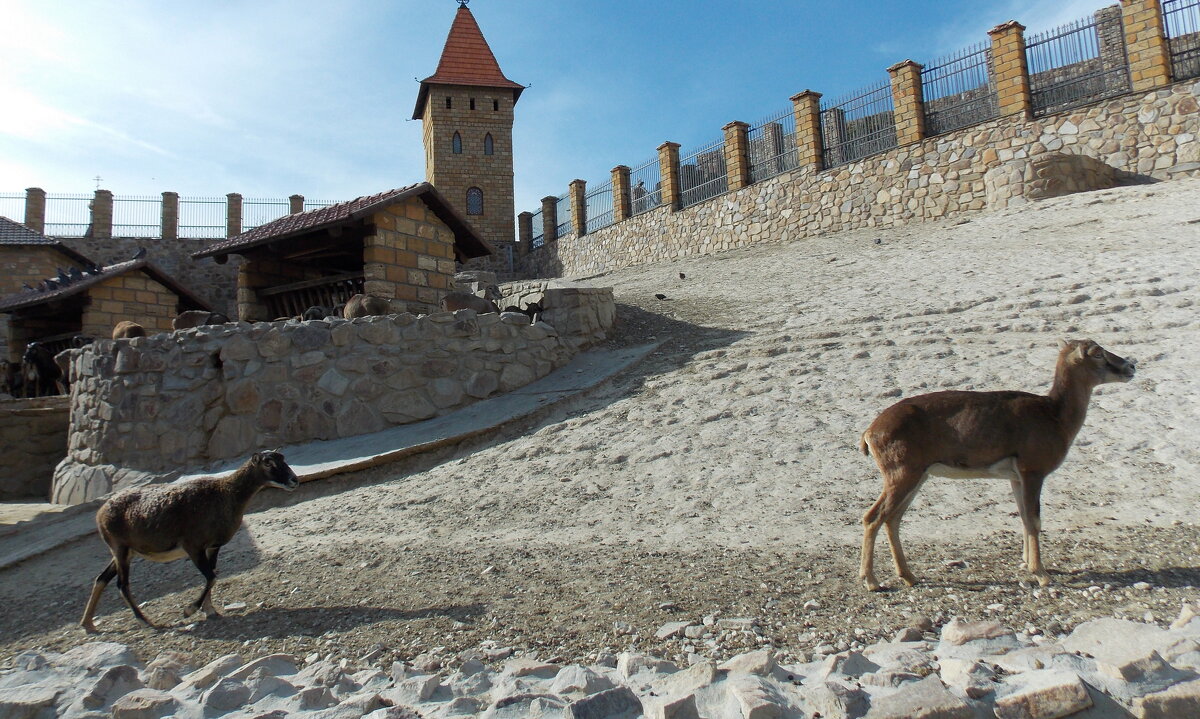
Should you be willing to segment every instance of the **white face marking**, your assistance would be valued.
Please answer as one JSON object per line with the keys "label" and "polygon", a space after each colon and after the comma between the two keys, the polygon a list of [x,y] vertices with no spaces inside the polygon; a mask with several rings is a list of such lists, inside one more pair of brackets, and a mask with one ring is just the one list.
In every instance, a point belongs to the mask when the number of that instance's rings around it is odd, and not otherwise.
{"label": "white face marking", "polygon": [[989,466],[977,468],[959,468],[937,463],[930,466],[927,472],[936,476],[954,479],[981,479],[985,478],[1008,479],[1019,479],[1015,458],[1011,457],[999,461]]}

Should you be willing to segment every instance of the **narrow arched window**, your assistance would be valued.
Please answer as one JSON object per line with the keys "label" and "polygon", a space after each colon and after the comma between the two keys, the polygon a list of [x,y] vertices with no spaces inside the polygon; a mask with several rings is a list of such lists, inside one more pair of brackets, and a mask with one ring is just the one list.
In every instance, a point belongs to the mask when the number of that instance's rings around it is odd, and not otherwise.
{"label": "narrow arched window", "polygon": [[492,135],[490,133],[486,133],[484,140],[484,155],[494,155],[494,143]]}
{"label": "narrow arched window", "polygon": [[446,95],[445,100],[445,107],[448,109],[452,109],[452,97]]}
{"label": "narrow arched window", "polygon": [[467,215],[483,215],[483,193],[481,189],[476,187],[472,187],[467,190],[466,197]]}
{"label": "narrow arched window", "polygon": [[461,135],[457,132],[455,132],[452,139],[452,152],[455,154],[462,154],[462,140]]}
{"label": "narrow arched window", "polygon": [[499,111],[499,104],[498,100],[494,100],[493,103],[493,111]]}
{"label": "narrow arched window", "polygon": [[470,98],[469,102],[469,106],[470,110],[474,110],[476,109],[475,102],[475,98]]}

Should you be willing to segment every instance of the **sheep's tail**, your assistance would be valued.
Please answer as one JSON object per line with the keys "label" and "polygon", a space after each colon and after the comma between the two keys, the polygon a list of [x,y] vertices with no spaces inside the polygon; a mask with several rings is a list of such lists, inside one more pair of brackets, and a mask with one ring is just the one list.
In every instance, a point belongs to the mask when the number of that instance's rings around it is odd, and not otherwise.
{"label": "sheep's tail", "polygon": [[867,456],[871,456],[870,448],[867,442],[867,431],[864,431],[860,437],[859,444],[859,448],[862,453]]}

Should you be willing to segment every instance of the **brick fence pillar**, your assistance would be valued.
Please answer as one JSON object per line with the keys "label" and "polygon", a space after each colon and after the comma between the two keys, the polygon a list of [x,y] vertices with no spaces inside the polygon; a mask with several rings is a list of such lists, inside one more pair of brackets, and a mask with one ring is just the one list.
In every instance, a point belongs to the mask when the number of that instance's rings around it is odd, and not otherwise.
{"label": "brick fence pillar", "polygon": [[749,124],[734,120],[723,127],[725,143],[724,148],[726,166],[728,191],[740,189],[750,184],[750,175],[748,137]]}
{"label": "brick fence pillar", "polygon": [[26,189],[24,225],[39,233],[44,234],[45,227],[46,193],[42,188],[32,187]]}
{"label": "brick fence pillar", "polygon": [[162,193],[161,214],[161,237],[165,240],[173,240],[178,239],[179,215],[179,195],[175,192],[167,191]]}
{"label": "brick fence pillar", "polygon": [[576,236],[583,236],[586,232],[587,215],[586,200],[586,181],[577,178],[570,183],[570,203],[572,214],[572,227]]}
{"label": "brick fence pillar", "polygon": [[112,238],[113,218],[113,196],[111,191],[99,189],[95,191],[91,209],[91,237],[98,239],[108,239]]}
{"label": "brick fence pillar", "polygon": [[242,233],[243,208],[242,203],[242,195],[238,193],[227,193],[227,237],[233,237]]}
{"label": "brick fence pillar", "polygon": [[661,202],[674,212],[680,208],[681,200],[681,193],[679,155],[680,144],[672,142],[665,142],[657,148],[659,157],[662,191]]}
{"label": "brick fence pillar", "polygon": [[1168,42],[1165,35],[1160,0],[1121,0],[1122,19],[1133,91],[1145,91],[1171,82],[1171,66]]}
{"label": "brick fence pillar", "polygon": [[823,145],[820,116],[820,102],[821,94],[810,90],[806,90],[790,98],[792,99],[795,122],[795,141],[798,158],[798,168],[815,173],[823,170]]}
{"label": "brick fence pillar", "polygon": [[520,256],[526,255],[531,248],[533,237],[533,228],[532,223],[533,213],[526,211],[518,214],[518,245],[517,249]]}
{"label": "brick fence pillar", "polygon": [[894,122],[898,146],[902,146],[921,141],[925,136],[925,123],[922,90],[921,65],[911,60],[906,60],[887,68],[891,78],[891,87],[894,105]]}
{"label": "brick fence pillar", "polygon": [[298,214],[304,212],[304,203],[305,199],[303,195],[297,194],[289,195],[289,214]]}
{"label": "brick fence pillar", "polygon": [[1009,21],[988,31],[991,38],[992,54],[992,70],[996,91],[999,114],[1003,116],[1018,114],[1028,116],[1032,109],[1024,38],[1023,33],[1026,27],[1015,21]]}
{"label": "brick fence pillar", "polygon": [[631,169],[624,165],[618,165],[611,170],[611,183],[613,195],[613,222],[617,223],[627,219],[632,215],[631,191],[630,181]]}
{"label": "brick fence pillar", "polygon": [[558,224],[557,211],[557,205],[558,199],[555,195],[542,198],[543,234],[543,243],[549,243],[557,240],[557,228]]}

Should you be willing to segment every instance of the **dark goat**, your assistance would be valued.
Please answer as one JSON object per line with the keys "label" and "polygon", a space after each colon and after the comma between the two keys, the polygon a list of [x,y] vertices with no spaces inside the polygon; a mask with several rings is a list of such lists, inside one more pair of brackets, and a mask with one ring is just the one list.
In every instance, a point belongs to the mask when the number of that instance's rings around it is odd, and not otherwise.
{"label": "dark goat", "polygon": [[193,328],[204,325],[224,324],[231,320],[225,315],[220,313],[201,310],[190,310],[182,313],[172,320],[172,329],[179,330]]}
{"label": "dark goat", "polygon": [[21,364],[14,362],[5,361],[3,364],[3,374],[0,378],[0,382],[3,382],[3,386],[0,386],[0,393],[5,393],[14,398],[19,396],[23,387],[23,378]]}
{"label": "dark goat", "polygon": [[531,323],[535,323],[540,320],[540,316],[544,310],[539,303],[534,302],[529,304],[524,308],[513,305],[504,308],[503,312],[513,312],[525,314],[530,318]]}
{"label": "dark goat", "polygon": [[62,371],[55,361],[54,356],[47,347],[38,342],[31,342],[27,346],[22,358],[23,389],[25,397],[39,397],[66,393],[66,388]]}
{"label": "dark goat", "polygon": [[315,305],[308,308],[300,315],[300,319],[303,321],[324,319],[332,313],[324,307],[317,305]]}
{"label": "dark goat", "polygon": [[278,451],[262,451],[252,455],[247,462],[230,475],[222,478],[202,478],[182,483],[151,485],[126,489],[112,496],[99,509],[96,516],[97,527],[113,558],[95,580],[81,623],[86,632],[96,633],[93,617],[102,592],[115,575],[121,594],[137,618],[151,627],[155,627],[140,610],[130,591],[129,574],[131,555],[136,554],[156,562],[168,562],[188,556],[205,578],[206,584],[199,598],[183,610],[185,618],[202,608],[208,617],[220,616],[211,603],[211,593],[216,577],[215,568],[219,549],[231,540],[241,526],[243,514],[251,498],[264,487],[276,487],[289,491],[295,490],[300,481]]}

